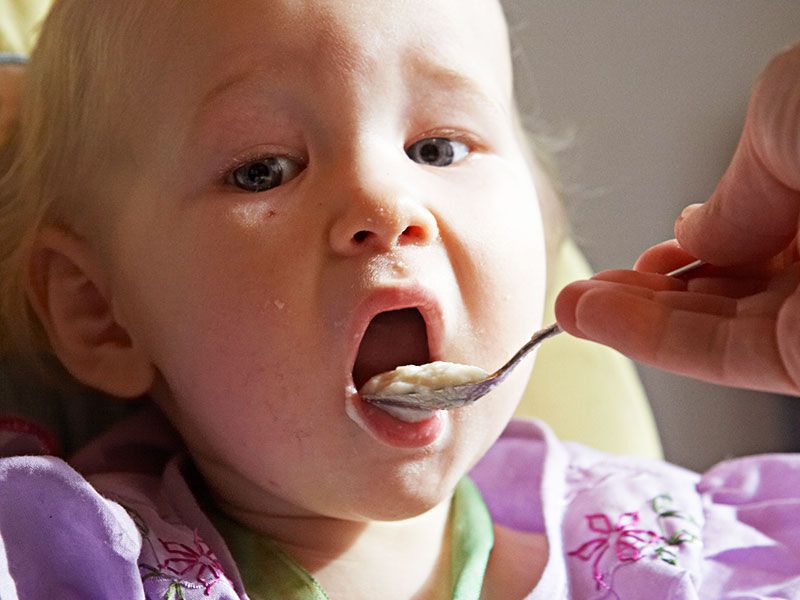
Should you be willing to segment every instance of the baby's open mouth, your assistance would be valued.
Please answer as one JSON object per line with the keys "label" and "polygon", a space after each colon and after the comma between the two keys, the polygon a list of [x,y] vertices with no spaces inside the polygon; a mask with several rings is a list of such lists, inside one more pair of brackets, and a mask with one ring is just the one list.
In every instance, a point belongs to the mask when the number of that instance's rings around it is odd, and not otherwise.
{"label": "baby's open mouth", "polygon": [[[363,335],[354,364],[352,375],[354,386],[359,390],[376,375],[394,371],[397,367],[407,365],[423,365],[431,361],[426,323],[420,311],[414,307],[383,312],[373,317]],[[376,405],[366,402],[360,412],[348,412],[353,419],[382,440],[401,447],[414,447],[427,446],[438,438],[444,429],[444,422],[436,411],[422,410],[416,408]]]}
{"label": "baby's open mouth", "polygon": [[372,319],[363,336],[355,362],[352,375],[356,389],[360,389],[366,381],[375,375],[392,370],[401,365],[420,365],[430,362],[426,323],[420,312],[415,307],[379,313]]}

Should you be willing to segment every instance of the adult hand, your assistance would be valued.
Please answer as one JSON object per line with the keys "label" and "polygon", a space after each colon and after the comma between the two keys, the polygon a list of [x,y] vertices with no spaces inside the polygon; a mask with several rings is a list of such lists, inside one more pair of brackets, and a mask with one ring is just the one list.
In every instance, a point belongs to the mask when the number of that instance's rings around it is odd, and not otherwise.
{"label": "adult hand", "polygon": [[17,117],[19,109],[19,103],[22,85],[22,80],[24,73],[24,67],[17,64],[0,64],[0,148],[4,144],[10,132],[11,126]]}
{"label": "adult hand", "polygon": [[[777,56],[762,74],[752,95],[741,139],[732,161],[711,198],[705,204],[689,206],[676,221],[676,240],[656,245],[641,256],[632,271],[608,271],[566,287],[557,299],[556,314],[560,325],[571,334],[606,344],[641,362],[700,379],[728,385],[800,396],[800,173],[800,44]],[[710,264],[678,279],[660,275],[699,257]]]}

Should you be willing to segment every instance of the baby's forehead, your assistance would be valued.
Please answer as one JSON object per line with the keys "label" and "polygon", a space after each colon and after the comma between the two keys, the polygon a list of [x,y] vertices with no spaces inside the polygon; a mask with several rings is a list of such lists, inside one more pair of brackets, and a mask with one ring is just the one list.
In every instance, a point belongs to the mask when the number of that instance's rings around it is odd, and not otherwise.
{"label": "baby's forehead", "polygon": [[[321,120],[320,104],[348,107],[402,98],[424,104],[427,91],[442,104],[445,90],[456,96],[470,84],[479,102],[487,98],[506,115],[513,104],[511,63],[505,19],[498,0],[267,0],[232,0],[189,3],[178,0],[141,0],[152,5],[144,31],[135,32],[130,41],[138,47],[127,57],[141,66],[141,86],[128,85],[125,93],[134,95],[145,126],[130,132],[137,155],[146,155],[150,163],[177,152],[176,147],[198,139],[192,132],[220,131],[215,122],[233,112],[296,106],[290,112]],[[208,127],[202,127],[205,113],[211,114]],[[385,92],[397,88],[397,95]]]}
{"label": "baby's forehead", "polygon": [[380,69],[383,64],[410,57],[450,62],[455,65],[482,62],[492,63],[495,73],[510,76],[510,64],[505,23],[499,3],[494,0],[297,0],[227,0],[223,2],[190,3],[176,3],[169,19],[174,23],[167,53],[199,65],[208,60],[204,68],[215,70],[250,61],[286,72],[317,67],[331,70]]}

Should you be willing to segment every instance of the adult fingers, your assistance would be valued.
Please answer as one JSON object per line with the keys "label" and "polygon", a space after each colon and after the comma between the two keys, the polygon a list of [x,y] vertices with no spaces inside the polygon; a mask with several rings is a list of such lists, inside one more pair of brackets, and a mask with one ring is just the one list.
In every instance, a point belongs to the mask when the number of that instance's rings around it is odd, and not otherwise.
{"label": "adult fingers", "polygon": [[800,45],[796,45],[773,59],[756,84],[749,106],[742,135],[731,163],[710,199],[705,204],[688,207],[676,222],[675,231],[681,246],[689,253],[716,265],[730,265],[763,260],[775,255],[788,247],[797,233],[800,210]]}
{"label": "adult fingers", "polygon": [[771,280],[768,276],[757,270],[739,270],[735,273],[728,273],[728,270],[708,265],[686,274],[676,277],[670,277],[656,273],[626,270],[610,270],[597,273],[592,280],[614,282],[656,291],[681,291],[734,298],[741,298],[764,291]]}
{"label": "adult fingers", "polygon": [[796,383],[788,374],[776,335],[776,316],[774,312],[753,310],[747,315],[738,314],[731,300],[717,296],[666,291],[659,292],[611,282],[589,281],[570,284],[558,298],[556,313],[559,323],[570,333],[610,346],[638,361],[684,375],[722,384],[792,394],[798,393]]}
{"label": "adult fingers", "polygon": [[642,272],[657,273],[667,273],[694,261],[697,258],[689,253],[678,244],[677,240],[672,239],[658,244],[646,250],[637,260],[634,265],[634,270]]}

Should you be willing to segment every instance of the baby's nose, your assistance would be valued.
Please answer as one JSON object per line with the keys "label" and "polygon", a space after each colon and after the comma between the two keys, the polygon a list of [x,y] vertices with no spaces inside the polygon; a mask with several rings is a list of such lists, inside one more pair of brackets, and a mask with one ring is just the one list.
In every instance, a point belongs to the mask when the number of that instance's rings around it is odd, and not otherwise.
{"label": "baby's nose", "polygon": [[386,190],[382,193],[369,192],[361,189],[350,197],[342,214],[337,217],[330,230],[330,245],[335,252],[345,256],[351,256],[366,251],[389,251],[393,246],[428,244],[438,236],[438,229],[436,220],[432,213],[421,203],[400,193],[392,193]]}

